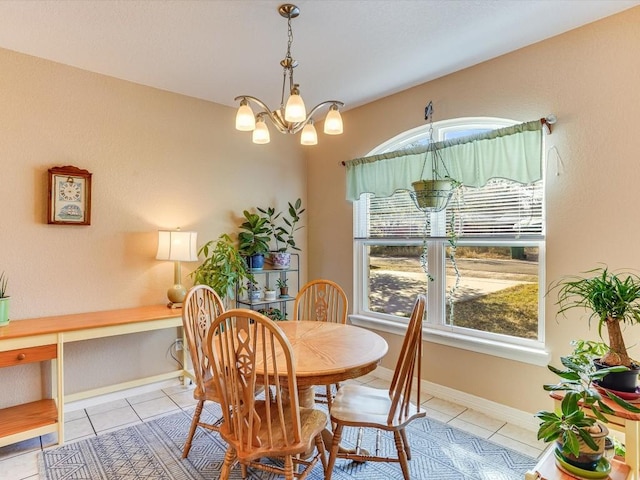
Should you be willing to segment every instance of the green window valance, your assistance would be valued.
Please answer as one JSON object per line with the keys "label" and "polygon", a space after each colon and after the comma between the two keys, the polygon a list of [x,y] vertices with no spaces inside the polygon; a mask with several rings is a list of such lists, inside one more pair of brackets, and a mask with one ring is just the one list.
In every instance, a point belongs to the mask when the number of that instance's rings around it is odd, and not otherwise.
{"label": "green window valance", "polygon": [[[435,146],[448,170],[450,177],[469,187],[481,187],[493,178],[502,178],[525,184],[529,184],[542,179],[542,123],[537,120],[495,130],[481,134],[447,141],[437,142]],[[412,190],[411,183],[418,180],[428,180],[432,178],[430,147],[424,147],[402,150],[345,161],[347,185],[347,200],[356,201],[362,193],[371,193],[379,197],[389,196],[399,190]],[[427,168],[422,169],[427,161]]]}

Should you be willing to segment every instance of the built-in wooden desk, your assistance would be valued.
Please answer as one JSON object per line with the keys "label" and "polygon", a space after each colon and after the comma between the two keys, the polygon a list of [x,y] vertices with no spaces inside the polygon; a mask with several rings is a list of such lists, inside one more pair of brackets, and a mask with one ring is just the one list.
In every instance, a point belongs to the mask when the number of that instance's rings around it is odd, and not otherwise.
{"label": "built-in wooden desk", "polygon": [[[52,360],[51,375],[52,397],[33,402],[0,409],[0,446],[49,433],[57,433],[59,445],[64,442],[64,403],[186,375],[191,376],[183,368],[162,374],[64,396],[64,343],[177,327],[182,327],[181,309],[168,309],[164,304],[133,308],[27,319],[11,321],[8,325],[0,328],[0,368],[35,362]],[[186,366],[186,352],[183,351],[182,365]]]}

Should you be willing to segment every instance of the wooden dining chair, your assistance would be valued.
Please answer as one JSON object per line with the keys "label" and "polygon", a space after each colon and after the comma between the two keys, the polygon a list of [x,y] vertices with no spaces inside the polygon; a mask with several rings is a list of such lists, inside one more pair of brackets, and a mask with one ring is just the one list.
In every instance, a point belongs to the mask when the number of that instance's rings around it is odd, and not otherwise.
{"label": "wooden dining chair", "polygon": [[[299,407],[297,385],[291,345],[279,326],[272,320],[256,311],[245,309],[231,309],[217,318],[210,329],[207,342],[209,356],[220,395],[224,419],[218,432],[228,445],[220,475],[221,480],[227,479],[235,462],[241,463],[245,479],[248,467],[282,475],[288,480],[305,478],[320,459],[326,472],[326,456],[321,434],[327,423],[327,414],[319,410]],[[259,382],[272,394],[264,398],[256,398],[253,391]],[[260,459],[277,458],[283,460],[282,464]],[[306,459],[300,458],[306,453],[311,453]]]}
{"label": "wooden dining chair", "polygon": [[[347,297],[343,289],[336,283],[330,280],[322,279],[307,282],[299,291],[295,298],[293,310],[293,320],[312,320],[346,324],[348,311],[348,302]],[[316,401],[328,404],[328,408],[331,408],[334,394],[332,385],[326,385],[325,393],[316,395]],[[335,391],[339,388],[340,384],[335,384]]]}
{"label": "wooden dining chair", "polygon": [[195,409],[189,433],[184,446],[182,458],[187,458],[191,446],[193,437],[198,426],[213,430],[218,430],[218,422],[208,423],[199,420],[206,400],[220,403],[219,398],[206,351],[206,343],[209,326],[217,316],[224,312],[223,302],[218,295],[211,287],[204,285],[197,285],[190,289],[183,304],[182,315],[184,332],[194,371],[195,382],[194,397],[198,402]]}
{"label": "wooden dining chair", "polygon": [[[427,414],[420,408],[420,361],[422,353],[422,326],[426,300],[425,295],[419,295],[416,299],[390,386],[388,390],[372,388],[364,385],[346,384],[338,391],[329,415],[334,426],[334,433],[325,480],[331,480],[332,470],[338,457],[358,462],[371,461],[400,463],[404,480],[410,480],[408,461],[412,457],[405,429],[410,422]],[[353,451],[339,450],[343,430],[345,426],[367,428],[393,432],[397,453],[397,457],[380,456],[380,436],[376,434],[376,445],[374,455],[362,450],[360,446],[362,435],[358,435],[356,447]]]}

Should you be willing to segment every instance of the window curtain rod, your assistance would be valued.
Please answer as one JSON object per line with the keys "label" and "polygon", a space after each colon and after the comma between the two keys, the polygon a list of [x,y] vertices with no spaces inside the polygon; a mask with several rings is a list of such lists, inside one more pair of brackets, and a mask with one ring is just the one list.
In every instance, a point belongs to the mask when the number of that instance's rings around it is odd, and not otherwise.
{"label": "window curtain rod", "polygon": [[[539,121],[542,127],[544,127],[548,135],[552,133],[552,126],[557,122],[557,118],[554,114],[550,114],[545,117],[540,118]],[[484,133],[480,133],[482,134],[472,136],[464,137],[456,141],[456,144],[461,144],[475,141],[485,136],[491,134]],[[388,152],[387,158],[392,158],[395,152]],[[342,166],[346,166],[348,161],[341,161]],[[406,153],[406,151],[399,151],[398,156]],[[440,143],[445,144],[445,141]]]}

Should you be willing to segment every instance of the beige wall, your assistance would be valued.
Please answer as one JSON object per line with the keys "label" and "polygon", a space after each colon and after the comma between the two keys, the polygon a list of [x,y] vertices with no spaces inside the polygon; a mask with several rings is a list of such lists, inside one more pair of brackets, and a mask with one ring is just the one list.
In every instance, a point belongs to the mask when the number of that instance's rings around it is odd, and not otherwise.
{"label": "beige wall", "polygon": [[[0,268],[9,274],[12,319],[125,307],[165,302],[165,291],[173,279],[172,265],[154,260],[157,228],[180,227],[199,231],[199,245],[225,231],[235,231],[242,208],[273,203],[280,207],[300,195],[308,207],[307,226],[300,238],[310,278],[331,277],[352,292],[352,208],[345,199],[343,160],[360,156],[400,132],[421,125],[424,105],[433,100],[436,120],[470,116],[494,116],[526,121],[555,112],[559,120],[552,136],[547,137],[548,147],[556,146],[564,165],[557,176],[557,160],[551,156],[547,169],[547,283],[565,274],[583,271],[603,261],[613,268],[640,267],[640,255],[634,247],[640,228],[635,219],[640,174],[637,143],[640,66],[640,7],[613,17],[345,113],[345,135],[329,139],[321,134],[319,146],[302,150],[293,138],[272,134],[272,144],[255,147],[246,134],[233,130],[234,109],[109,78],[0,49],[0,174],[4,225],[0,230]],[[540,385],[554,378],[544,368],[427,343],[424,361],[425,379],[530,412],[549,405]],[[177,332],[163,332],[79,343],[68,348],[67,392],[72,392],[113,381],[121,381],[174,368],[165,351]],[[94,173],[92,225],[87,227],[46,225],[46,169],[71,164]],[[0,397],[0,407],[39,397],[43,388],[37,365],[0,370],[0,385],[12,385]],[[556,323],[553,299],[546,299],[547,342],[554,359],[567,351],[569,339],[590,335],[578,315]],[[391,350],[383,365],[392,369],[400,341],[389,337]],[[640,337],[640,327],[627,332],[634,344]],[[194,266],[185,264],[183,274]]]}
{"label": "beige wall", "polygon": [[[234,130],[235,109],[110,78],[5,50],[0,50],[0,164],[2,219],[0,230],[0,270],[8,274],[12,319],[166,303],[166,289],[173,284],[173,264],[155,260],[158,228],[180,228],[198,231],[198,246],[224,232],[235,232],[243,209],[259,205],[286,206],[286,201],[301,197],[306,202],[306,166],[296,139],[272,132],[273,142],[266,146],[253,145],[248,134]],[[78,343],[66,348],[66,393],[170,370],[176,366],[165,353],[178,332],[170,331]],[[47,170],[53,166],[73,165],[93,172],[92,226],[62,226],[46,224]],[[16,386],[0,394],[0,407],[40,397],[42,388],[37,364],[23,367],[0,370],[0,385]],[[185,277],[195,265],[183,264]],[[306,237],[301,234],[299,242],[306,252]]]}
{"label": "beige wall", "polygon": [[[312,223],[309,230],[309,277],[330,277],[348,288],[350,298],[353,290],[352,207],[345,199],[344,169],[338,162],[366,154],[377,145],[403,131],[423,124],[423,108],[431,99],[435,105],[435,121],[460,117],[491,116],[527,121],[553,113],[559,118],[553,134],[546,137],[547,148],[556,147],[565,167],[559,169],[556,157],[551,155],[546,166],[547,246],[546,268],[547,284],[563,275],[588,270],[601,261],[613,268],[640,268],[640,252],[635,246],[640,236],[640,225],[637,219],[640,177],[638,141],[640,94],[640,7],[568,33],[347,112],[344,116],[345,134],[336,142],[321,144],[310,153],[308,164],[308,198]],[[423,372],[427,380],[530,412],[550,406],[541,385],[555,379],[545,368],[433,344],[426,344]],[[557,366],[558,356],[568,352],[570,339],[597,335],[577,313],[556,322],[554,300],[552,296],[545,301],[547,346]],[[392,369],[400,342],[386,334],[392,348],[382,365]],[[628,344],[640,344],[640,326],[627,330]],[[633,354],[640,359],[640,346],[634,346]]]}

